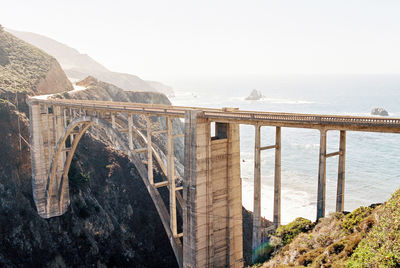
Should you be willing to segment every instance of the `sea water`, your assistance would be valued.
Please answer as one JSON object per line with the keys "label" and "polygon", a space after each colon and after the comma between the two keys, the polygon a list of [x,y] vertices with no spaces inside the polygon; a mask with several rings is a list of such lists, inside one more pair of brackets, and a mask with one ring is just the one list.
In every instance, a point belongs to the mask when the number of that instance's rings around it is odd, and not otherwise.
{"label": "sea water", "polygon": [[[203,77],[179,79],[170,82],[175,88],[175,97],[171,98],[173,105],[195,106],[221,108],[226,107],[236,107],[244,110],[325,114],[354,115],[368,116],[373,107],[384,107],[392,117],[400,117],[400,75],[282,75],[281,76],[215,77]],[[345,199],[345,211],[351,211],[358,207],[386,201],[400,185],[400,134],[347,132]],[[286,224],[297,217],[304,217],[315,221],[316,215],[317,187],[319,154],[319,130],[282,127],[282,224]],[[241,124],[240,130],[242,194],[244,207],[253,210],[254,134],[254,126]],[[269,150],[261,152],[262,208],[262,215],[271,221],[273,213],[274,150]],[[327,175],[326,208],[328,213],[335,211],[338,157],[327,158]],[[261,127],[261,146],[271,145],[275,143],[275,127]],[[339,131],[328,131],[327,153],[338,151]],[[248,101],[244,98],[249,95],[252,89],[259,89],[266,97],[257,101]]]}

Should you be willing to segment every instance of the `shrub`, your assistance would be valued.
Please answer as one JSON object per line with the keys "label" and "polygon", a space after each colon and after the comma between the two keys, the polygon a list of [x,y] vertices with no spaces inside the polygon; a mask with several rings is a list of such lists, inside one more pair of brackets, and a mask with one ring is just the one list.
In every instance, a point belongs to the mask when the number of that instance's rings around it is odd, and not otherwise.
{"label": "shrub", "polygon": [[370,215],[373,209],[370,207],[359,207],[351,213],[347,214],[343,220],[342,224],[342,228],[349,232],[353,232],[353,228],[356,226],[358,226],[360,222],[364,220],[366,217]]}
{"label": "shrub", "polygon": [[303,232],[306,232],[312,229],[316,225],[309,220],[304,218],[298,217],[293,221],[289,224],[278,227],[274,235],[275,236],[281,239],[282,246],[284,246],[291,242],[297,235]]}
{"label": "shrub", "polygon": [[398,190],[386,204],[382,208],[382,213],[379,221],[368,234],[360,243],[347,263],[348,267],[364,267],[363,264],[367,263],[372,267],[400,267],[400,208],[400,191]]}

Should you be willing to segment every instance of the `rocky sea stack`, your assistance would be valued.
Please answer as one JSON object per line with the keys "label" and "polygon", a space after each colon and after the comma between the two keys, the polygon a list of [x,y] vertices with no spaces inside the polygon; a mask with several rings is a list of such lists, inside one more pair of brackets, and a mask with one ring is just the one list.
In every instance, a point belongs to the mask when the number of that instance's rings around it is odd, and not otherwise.
{"label": "rocky sea stack", "polygon": [[244,99],[247,100],[259,100],[264,97],[261,92],[261,91],[254,89],[253,89],[249,96]]}
{"label": "rocky sea stack", "polygon": [[371,111],[371,115],[386,116],[388,116],[389,115],[387,111],[385,109],[381,108],[373,108]]}

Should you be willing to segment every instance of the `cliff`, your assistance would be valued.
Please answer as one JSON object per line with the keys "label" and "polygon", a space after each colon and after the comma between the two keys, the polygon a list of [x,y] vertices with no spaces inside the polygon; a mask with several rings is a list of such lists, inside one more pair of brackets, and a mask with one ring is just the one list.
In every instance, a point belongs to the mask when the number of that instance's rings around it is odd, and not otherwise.
{"label": "cliff", "polygon": [[46,94],[71,90],[72,86],[58,63],[55,59],[39,49],[17,38],[0,28],[0,97],[6,92],[18,92],[32,94]]}

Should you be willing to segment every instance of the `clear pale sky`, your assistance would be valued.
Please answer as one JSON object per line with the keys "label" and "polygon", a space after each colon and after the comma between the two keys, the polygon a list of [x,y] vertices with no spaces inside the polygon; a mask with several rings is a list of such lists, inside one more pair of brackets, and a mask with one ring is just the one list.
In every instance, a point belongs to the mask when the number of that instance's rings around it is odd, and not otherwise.
{"label": "clear pale sky", "polygon": [[0,24],[11,29],[34,32],[53,38],[78,50],[82,53],[86,53],[113,71],[133,73],[147,79],[161,79],[168,76],[207,75],[228,75],[308,73],[400,73],[400,0],[262,0],[258,1],[206,0],[191,1],[163,0],[158,1],[148,0],[137,1],[69,0],[6,0],[1,2],[0,17]]}

